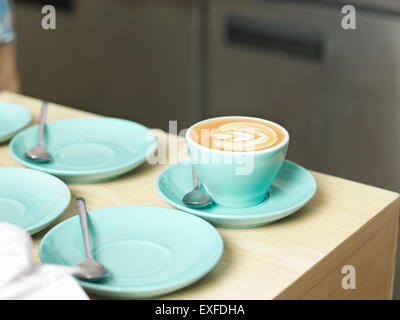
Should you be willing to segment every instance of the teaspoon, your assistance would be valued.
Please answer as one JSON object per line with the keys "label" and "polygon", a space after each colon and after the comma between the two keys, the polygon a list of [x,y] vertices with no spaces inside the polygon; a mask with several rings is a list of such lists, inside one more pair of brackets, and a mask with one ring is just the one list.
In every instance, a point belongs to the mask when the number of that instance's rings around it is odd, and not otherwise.
{"label": "teaspoon", "polygon": [[36,146],[30,149],[25,153],[25,157],[26,157],[37,162],[47,162],[51,160],[51,156],[49,152],[45,149],[43,148],[42,144],[42,140],[44,129],[47,111],[47,107],[48,105],[47,101],[43,101],[43,103],[40,117],[39,130],[37,142]]}
{"label": "teaspoon", "polygon": [[81,268],[82,272],[75,273],[76,277],[86,280],[96,280],[105,277],[108,273],[107,269],[101,264],[94,259],[91,253],[88,229],[87,217],[86,206],[84,198],[80,197],[76,199],[78,212],[80,219],[85,251],[86,255],[86,259],[77,266]]}

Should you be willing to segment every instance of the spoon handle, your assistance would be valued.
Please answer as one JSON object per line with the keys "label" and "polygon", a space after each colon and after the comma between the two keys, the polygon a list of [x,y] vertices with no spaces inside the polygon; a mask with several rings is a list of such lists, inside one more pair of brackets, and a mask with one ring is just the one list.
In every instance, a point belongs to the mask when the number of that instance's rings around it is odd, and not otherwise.
{"label": "spoon handle", "polygon": [[83,197],[80,197],[76,198],[78,212],[80,219],[81,226],[84,243],[85,253],[86,251],[86,257],[91,258],[92,258],[90,247],[87,218],[86,207],[85,200]]}
{"label": "spoon handle", "polygon": [[194,189],[197,189],[198,187],[198,177],[196,172],[192,164],[192,173],[193,179]]}
{"label": "spoon handle", "polygon": [[44,128],[46,120],[47,111],[48,103],[47,101],[43,101],[43,103],[41,111],[39,127],[39,132],[38,136],[37,145],[41,145],[41,143],[44,131]]}

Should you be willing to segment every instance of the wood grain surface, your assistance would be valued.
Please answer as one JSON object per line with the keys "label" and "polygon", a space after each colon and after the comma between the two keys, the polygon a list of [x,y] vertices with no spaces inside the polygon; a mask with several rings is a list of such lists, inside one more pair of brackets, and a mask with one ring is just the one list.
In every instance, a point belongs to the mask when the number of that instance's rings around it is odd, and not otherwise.
{"label": "wood grain surface", "polygon": [[[213,270],[199,281],[186,288],[160,298],[165,299],[358,299],[384,299],[391,298],[400,201],[397,193],[335,177],[311,171],[317,182],[317,191],[313,199],[302,209],[289,217],[269,225],[248,229],[218,229],[224,240],[225,249],[222,259]],[[145,205],[169,207],[156,192],[156,180],[158,175],[168,164],[151,165],[146,163],[133,171],[115,180],[102,183],[81,185],[77,184],[69,184],[73,199],[78,196],[86,197],[88,211],[105,207],[123,205]],[[41,100],[9,93],[1,93],[0,99],[16,102],[28,108],[33,114],[32,124],[38,122],[41,104]],[[47,121],[95,115],[75,109],[49,103]],[[38,247],[42,237],[49,229],[63,220],[77,214],[73,200],[67,209],[58,220],[41,232],[34,235],[33,260],[39,262]],[[343,265],[350,265],[355,267],[357,274],[356,290],[344,290],[341,286]],[[0,166],[20,167],[11,155],[6,142],[0,145]],[[184,140],[173,135],[166,135],[156,129],[160,148],[165,148],[170,142],[184,147]],[[170,163],[177,161],[176,157],[171,157]]]}

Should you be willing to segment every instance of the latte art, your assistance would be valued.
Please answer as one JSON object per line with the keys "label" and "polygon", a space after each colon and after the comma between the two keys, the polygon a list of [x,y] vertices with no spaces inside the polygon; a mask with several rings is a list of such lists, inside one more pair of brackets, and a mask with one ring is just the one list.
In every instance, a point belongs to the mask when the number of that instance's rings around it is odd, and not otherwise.
{"label": "latte art", "polygon": [[233,122],[220,126],[215,133],[211,136],[212,148],[214,148],[228,151],[255,151],[267,148],[275,144],[278,139],[277,133],[269,127],[250,122]]}
{"label": "latte art", "polygon": [[276,125],[270,122],[254,118],[224,117],[207,120],[199,123],[191,128],[189,134],[192,139],[198,143],[209,148],[217,150],[236,152],[243,152],[263,150],[274,146],[282,142],[285,136],[284,132]]}

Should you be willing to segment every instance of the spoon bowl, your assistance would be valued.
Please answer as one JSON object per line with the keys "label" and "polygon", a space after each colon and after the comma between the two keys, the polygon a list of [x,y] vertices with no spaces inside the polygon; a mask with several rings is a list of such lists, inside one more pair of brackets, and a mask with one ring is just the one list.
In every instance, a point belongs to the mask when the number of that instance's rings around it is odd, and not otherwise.
{"label": "spoon bowl", "polygon": [[80,271],[74,274],[78,277],[78,278],[88,280],[97,280],[106,276],[107,276],[108,272],[106,268],[101,264],[92,258],[87,258],[77,266],[80,267]]}
{"label": "spoon bowl", "polygon": [[36,146],[30,149],[25,153],[25,157],[26,157],[37,162],[46,162],[50,161],[52,157],[51,156],[49,152],[40,145],[36,145]]}
{"label": "spoon bowl", "polygon": [[187,206],[194,209],[197,209],[206,207],[212,204],[213,202],[209,196],[198,188],[198,179],[197,174],[195,170],[192,165],[192,172],[194,185],[194,189],[186,194],[182,199],[182,202]]}
{"label": "spoon bowl", "polygon": [[194,189],[185,195],[182,200],[184,204],[190,207],[195,208],[203,208],[208,206],[212,204],[212,201],[205,193],[198,189]]}

